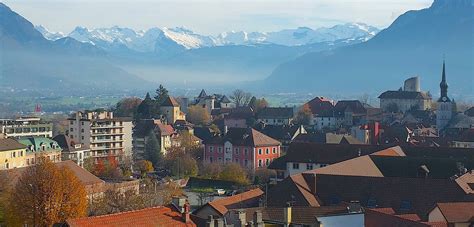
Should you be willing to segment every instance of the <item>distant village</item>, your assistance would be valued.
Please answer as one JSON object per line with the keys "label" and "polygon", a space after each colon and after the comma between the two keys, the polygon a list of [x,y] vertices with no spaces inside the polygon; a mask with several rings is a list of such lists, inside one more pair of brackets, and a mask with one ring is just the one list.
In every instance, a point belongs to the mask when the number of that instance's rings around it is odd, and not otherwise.
{"label": "distant village", "polygon": [[[114,109],[78,110],[62,121],[50,121],[34,115],[0,120],[0,226],[204,226],[208,227],[319,226],[474,226],[474,107],[460,110],[449,95],[448,82],[450,77],[443,62],[440,78],[439,94],[433,95],[422,91],[419,77],[408,78],[400,88],[383,92],[379,97],[380,108],[373,107],[361,100],[332,100],[326,97],[317,96],[298,107],[271,107],[264,98],[256,97],[242,90],[236,90],[227,94],[210,94],[203,89],[196,97],[174,97],[161,85],[154,94],[146,94],[144,98],[128,98],[121,100]],[[61,208],[54,206],[54,201],[61,201]]]}

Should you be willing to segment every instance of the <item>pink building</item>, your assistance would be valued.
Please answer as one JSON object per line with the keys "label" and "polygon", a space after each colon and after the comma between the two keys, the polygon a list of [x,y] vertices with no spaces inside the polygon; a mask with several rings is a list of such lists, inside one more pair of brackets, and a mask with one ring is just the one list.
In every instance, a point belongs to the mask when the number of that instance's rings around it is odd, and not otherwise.
{"label": "pink building", "polygon": [[261,168],[266,168],[276,158],[280,157],[280,142],[257,131],[257,130],[250,128],[230,128],[226,134],[212,138],[204,142],[205,146],[203,159],[204,163],[238,163],[243,167],[248,169],[255,170]]}

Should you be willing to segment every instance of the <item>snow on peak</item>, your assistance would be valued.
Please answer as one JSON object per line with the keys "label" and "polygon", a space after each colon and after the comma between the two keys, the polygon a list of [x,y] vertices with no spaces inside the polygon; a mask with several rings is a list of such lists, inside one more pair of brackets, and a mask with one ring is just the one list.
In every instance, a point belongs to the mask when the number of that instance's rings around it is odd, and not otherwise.
{"label": "snow on peak", "polygon": [[65,35],[61,32],[52,32],[43,26],[41,25],[36,25],[35,28],[37,30],[43,35],[46,39],[54,41],[65,37]]}

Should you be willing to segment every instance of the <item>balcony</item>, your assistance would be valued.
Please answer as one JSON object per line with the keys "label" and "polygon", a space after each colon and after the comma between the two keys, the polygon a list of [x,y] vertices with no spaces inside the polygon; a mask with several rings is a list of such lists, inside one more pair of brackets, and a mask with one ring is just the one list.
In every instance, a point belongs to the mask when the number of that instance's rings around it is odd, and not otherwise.
{"label": "balcony", "polygon": [[121,139],[93,139],[92,138],[91,143],[109,143],[118,142],[122,142],[125,140]]}
{"label": "balcony", "polygon": [[97,147],[93,147],[89,148],[92,150],[90,151],[105,150],[115,150],[124,149],[124,147],[123,146],[117,147],[104,146],[101,146]]}
{"label": "balcony", "polygon": [[95,125],[91,126],[91,129],[95,129],[110,128],[121,128],[124,126],[120,125],[112,125],[106,124],[108,125]]}
{"label": "balcony", "polygon": [[115,132],[112,131],[108,132],[93,132],[92,131],[91,136],[100,136],[115,135],[122,135],[125,133],[121,132]]}

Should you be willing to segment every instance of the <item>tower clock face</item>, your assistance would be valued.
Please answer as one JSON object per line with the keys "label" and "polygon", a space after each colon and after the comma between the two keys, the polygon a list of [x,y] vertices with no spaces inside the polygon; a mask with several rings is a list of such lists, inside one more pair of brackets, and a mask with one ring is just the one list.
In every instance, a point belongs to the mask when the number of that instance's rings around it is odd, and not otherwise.
{"label": "tower clock face", "polygon": [[447,98],[446,97],[442,97],[442,98],[443,101],[447,101]]}

